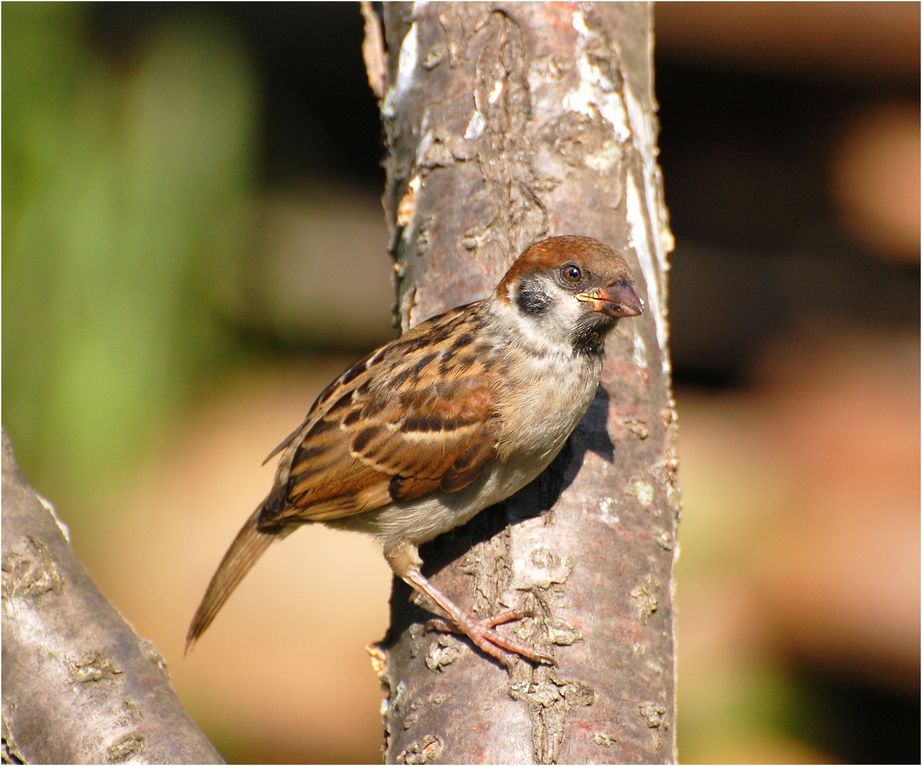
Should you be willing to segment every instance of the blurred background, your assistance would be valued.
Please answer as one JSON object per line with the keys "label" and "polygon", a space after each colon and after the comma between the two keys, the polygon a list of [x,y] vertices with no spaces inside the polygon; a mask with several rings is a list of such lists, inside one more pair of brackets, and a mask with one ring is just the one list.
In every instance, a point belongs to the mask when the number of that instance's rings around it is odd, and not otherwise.
{"label": "blurred background", "polygon": [[[378,116],[361,64],[361,15],[354,4],[2,4],[2,416],[25,474],[71,526],[74,547],[110,600],[164,654],[180,697],[229,761],[374,762],[380,759],[379,689],[363,647],[384,635],[391,578],[381,556],[364,538],[311,527],[267,554],[190,657],[181,656],[186,625],[223,550],[272,479],[260,460],[297,423],[320,388],[349,362],[393,334]],[[672,257],[671,318],[684,506],[678,576],[679,749],[684,762],[919,762],[919,746],[919,6],[915,4],[681,4],[656,6],[656,88],[661,110],[661,158],[677,247]]]}

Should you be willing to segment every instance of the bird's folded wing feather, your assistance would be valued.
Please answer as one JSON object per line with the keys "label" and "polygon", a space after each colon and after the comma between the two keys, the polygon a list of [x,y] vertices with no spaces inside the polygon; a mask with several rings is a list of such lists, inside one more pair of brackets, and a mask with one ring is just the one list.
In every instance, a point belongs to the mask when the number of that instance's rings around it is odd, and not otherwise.
{"label": "bird's folded wing feather", "polygon": [[[384,507],[392,502],[416,499],[436,491],[458,492],[473,482],[496,452],[495,389],[483,363],[483,349],[477,349],[471,334],[462,333],[465,317],[454,312],[440,319],[455,336],[469,339],[466,344],[443,346],[438,353],[414,331],[357,363],[339,378],[318,399],[303,426],[288,439],[277,481],[285,485],[285,501],[266,508],[260,520],[261,526],[336,519]],[[429,328],[428,339],[442,327]]]}

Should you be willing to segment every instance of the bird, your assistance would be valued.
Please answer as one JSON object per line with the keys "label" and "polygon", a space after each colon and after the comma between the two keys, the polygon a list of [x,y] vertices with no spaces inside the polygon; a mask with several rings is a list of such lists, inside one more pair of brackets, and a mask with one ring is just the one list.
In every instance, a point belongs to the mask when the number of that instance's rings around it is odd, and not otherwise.
{"label": "bird", "polygon": [[186,651],[199,639],[236,587],[269,546],[309,522],[369,534],[377,540],[393,573],[443,612],[442,624],[466,635],[479,650],[509,667],[514,654],[536,663],[555,664],[553,659],[499,632],[496,626],[526,616],[519,610],[480,620],[463,609],[424,576],[418,546],[468,521],[482,510],[508,498],[539,475],[558,454],[592,402],[600,381],[605,340],[619,319],[638,316],[644,310],[625,259],[602,241],[587,236],[561,235],[534,242],[512,264],[491,295],[426,320],[354,363],[319,394],[301,424],[270,453],[265,462],[279,455],[273,486],[234,538],[212,578],[188,629]]}

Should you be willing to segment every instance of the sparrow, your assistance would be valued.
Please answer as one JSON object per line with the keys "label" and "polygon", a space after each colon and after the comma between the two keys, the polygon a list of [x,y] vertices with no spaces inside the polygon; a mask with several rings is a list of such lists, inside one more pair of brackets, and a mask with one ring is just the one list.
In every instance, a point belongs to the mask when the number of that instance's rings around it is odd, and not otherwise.
{"label": "sparrow", "polygon": [[280,455],[272,488],[237,534],[216,570],[188,629],[186,651],[205,631],[238,584],[269,545],[305,524],[317,522],[374,536],[394,574],[431,601],[478,649],[508,666],[512,654],[553,665],[554,660],[498,632],[497,625],[522,618],[525,612],[509,612],[481,621],[462,609],[422,574],[418,546],[468,521],[482,510],[511,496],[539,475],[557,455],[589,407],[600,380],[605,339],[620,318],[637,316],[644,310],[625,260],[602,242],[585,236],[554,236],[531,245],[512,264],[491,296],[428,319],[354,364],[320,392],[304,420],[265,460]]}

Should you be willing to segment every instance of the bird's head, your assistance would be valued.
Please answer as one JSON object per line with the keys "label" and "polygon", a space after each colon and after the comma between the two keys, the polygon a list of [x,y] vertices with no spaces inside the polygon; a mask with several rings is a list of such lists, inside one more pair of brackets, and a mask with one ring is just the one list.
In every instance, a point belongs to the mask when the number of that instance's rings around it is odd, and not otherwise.
{"label": "bird's head", "polygon": [[599,353],[605,336],[613,327],[616,319],[636,316],[643,312],[643,304],[634,289],[632,275],[624,259],[600,241],[585,236],[558,236],[539,241],[531,246],[514,262],[497,287],[495,298],[528,334],[538,333],[551,342],[567,343],[576,351]]}

